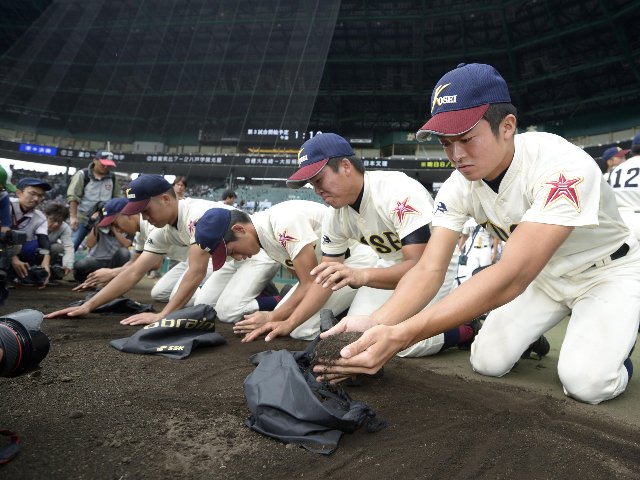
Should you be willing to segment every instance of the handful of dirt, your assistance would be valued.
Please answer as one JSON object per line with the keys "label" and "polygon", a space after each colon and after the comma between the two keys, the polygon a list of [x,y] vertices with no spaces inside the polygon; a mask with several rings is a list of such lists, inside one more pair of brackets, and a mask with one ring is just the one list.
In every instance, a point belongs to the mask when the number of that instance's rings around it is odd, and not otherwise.
{"label": "handful of dirt", "polygon": [[341,358],[340,352],[343,348],[359,339],[363,332],[343,332],[321,339],[318,343],[315,349],[312,361],[312,367],[319,364],[326,365],[333,365],[337,360]]}

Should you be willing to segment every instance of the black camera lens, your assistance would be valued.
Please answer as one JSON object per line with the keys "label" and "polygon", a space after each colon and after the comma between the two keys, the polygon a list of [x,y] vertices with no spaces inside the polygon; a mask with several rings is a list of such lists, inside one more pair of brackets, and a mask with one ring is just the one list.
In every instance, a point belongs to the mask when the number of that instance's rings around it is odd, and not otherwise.
{"label": "black camera lens", "polygon": [[48,353],[50,344],[47,336],[38,329],[32,330],[27,328],[21,323],[10,318],[0,318],[0,346],[4,351],[4,357],[0,367],[0,376],[7,377],[13,377],[29,371],[35,369]]}

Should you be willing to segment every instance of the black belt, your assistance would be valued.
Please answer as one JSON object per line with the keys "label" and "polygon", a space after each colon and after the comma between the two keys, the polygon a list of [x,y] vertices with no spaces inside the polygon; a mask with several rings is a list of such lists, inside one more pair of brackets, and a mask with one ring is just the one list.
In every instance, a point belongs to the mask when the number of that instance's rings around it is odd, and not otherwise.
{"label": "black belt", "polygon": [[620,248],[610,255],[611,260],[616,260],[623,257],[628,253],[630,248],[628,244],[624,243]]}

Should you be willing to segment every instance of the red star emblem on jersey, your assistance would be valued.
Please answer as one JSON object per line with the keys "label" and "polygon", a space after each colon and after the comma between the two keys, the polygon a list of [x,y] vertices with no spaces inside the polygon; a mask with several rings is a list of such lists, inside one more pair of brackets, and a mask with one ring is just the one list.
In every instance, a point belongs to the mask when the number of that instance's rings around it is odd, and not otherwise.
{"label": "red star emblem on jersey", "polygon": [[408,204],[408,197],[402,201],[396,201],[396,207],[392,210],[391,215],[396,214],[400,223],[403,223],[406,215],[411,214],[420,213],[415,208]]}
{"label": "red star emblem on jersey", "polygon": [[196,219],[194,220],[190,220],[190,221],[187,228],[188,228],[189,234],[191,235],[194,233],[197,222],[200,219]]}
{"label": "red star emblem on jersey", "polygon": [[291,241],[297,241],[296,237],[289,236],[286,229],[283,232],[278,234],[278,242],[284,247],[282,248],[286,248],[287,243]]}
{"label": "red star emblem on jersey", "polygon": [[574,186],[581,182],[584,179],[580,177],[573,179],[569,179],[565,178],[564,174],[560,172],[558,179],[559,180],[546,182],[546,184],[551,185],[544,207],[564,197],[571,203],[573,204],[576,210],[580,211],[580,202],[578,194]]}

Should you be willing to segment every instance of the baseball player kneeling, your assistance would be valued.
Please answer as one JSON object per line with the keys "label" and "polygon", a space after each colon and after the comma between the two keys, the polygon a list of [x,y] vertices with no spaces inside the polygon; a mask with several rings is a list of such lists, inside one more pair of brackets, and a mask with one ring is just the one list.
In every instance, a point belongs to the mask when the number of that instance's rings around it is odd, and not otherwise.
{"label": "baseball player kneeling", "polygon": [[[568,315],[571,315],[558,360],[558,373],[566,394],[583,402],[596,404],[623,393],[633,372],[629,356],[636,340],[640,315],[640,253],[635,236],[631,234],[618,212],[615,196],[593,159],[581,149],[555,134],[536,132],[516,134],[516,110],[511,101],[506,82],[492,66],[480,64],[461,64],[438,81],[431,98],[432,117],[417,133],[419,140],[436,134],[455,170],[438,192],[431,237],[420,262],[403,277],[391,298],[368,318],[346,318],[326,334],[370,327],[358,341],[344,348],[335,366],[322,365],[315,368],[326,379],[335,381],[345,375],[375,372],[396,352],[417,341],[438,334],[491,310],[471,348],[472,369],[484,375],[501,376],[509,372],[525,348]],[[462,227],[469,216],[506,242],[500,261],[484,269],[436,303],[424,308],[441,286]]]}

